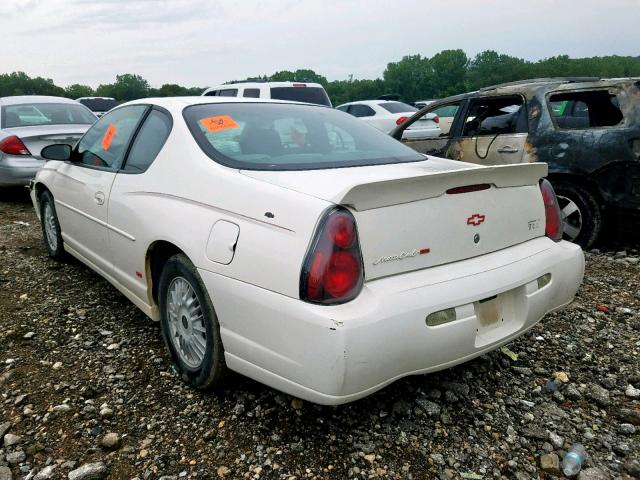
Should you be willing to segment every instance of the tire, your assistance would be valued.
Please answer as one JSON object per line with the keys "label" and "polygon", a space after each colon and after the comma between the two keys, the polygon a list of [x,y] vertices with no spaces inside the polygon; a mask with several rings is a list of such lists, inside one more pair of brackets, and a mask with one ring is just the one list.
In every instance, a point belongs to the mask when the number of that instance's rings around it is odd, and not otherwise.
{"label": "tire", "polygon": [[585,249],[591,248],[597,240],[600,234],[602,227],[602,214],[601,209],[596,199],[589,191],[582,187],[574,184],[558,182],[553,184],[561,208],[563,223],[563,239],[571,241],[580,245]]}
{"label": "tire", "polygon": [[63,261],[67,259],[67,255],[64,249],[60,226],[56,212],[54,199],[50,192],[44,191],[40,197],[40,218],[44,244],[49,256],[56,261]]}
{"label": "tire", "polygon": [[224,350],[220,335],[219,323],[209,296],[195,267],[183,253],[170,258],[165,265],[160,276],[158,294],[162,335],[172,360],[183,380],[192,387],[202,390],[214,389],[221,385],[227,369],[224,359]]}

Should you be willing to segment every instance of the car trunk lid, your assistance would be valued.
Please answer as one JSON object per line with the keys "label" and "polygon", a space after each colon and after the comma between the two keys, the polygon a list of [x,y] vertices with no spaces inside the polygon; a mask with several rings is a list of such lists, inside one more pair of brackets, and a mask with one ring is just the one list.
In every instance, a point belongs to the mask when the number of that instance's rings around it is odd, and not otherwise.
{"label": "car trunk lid", "polygon": [[20,138],[32,155],[37,158],[41,158],[40,153],[44,147],[54,143],[75,145],[90,125],[68,125],[63,125],[31,126],[21,127],[5,128],[4,131],[10,135],[15,135]]}
{"label": "car trunk lid", "polygon": [[[547,172],[547,165],[542,163],[482,167],[435,158],[423,162],[327,170],[288,172],[245,171],[243,174],[349,207],[352,211],[357,222],[366,276],[368,280],[457,261],[492,252],[544,235],[545,229],[545,213],[538,182]],[[458,188],[476,186],[475,192]]]}

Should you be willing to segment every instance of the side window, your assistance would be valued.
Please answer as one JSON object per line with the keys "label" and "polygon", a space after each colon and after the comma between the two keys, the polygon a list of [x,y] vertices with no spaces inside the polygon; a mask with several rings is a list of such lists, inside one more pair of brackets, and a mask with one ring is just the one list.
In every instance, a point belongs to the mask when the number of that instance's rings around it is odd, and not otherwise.
{"label": "side window", "polygon": [[161,111],[155,109],[150,112],[135,138],[131,149],[126,159],[123,170],[127,172],[136,173],[144,172],[152,163],[162,148],[172,128],[172,121],[169,115]]}
{"label": "side window", "polygon": [[107,169],[117,170],[120,166],[134,132],[148,106],[144,105],[132,105],[114,110],[106,114],[91,127],[81,139],[73,153],[73,161],[80,164]]}
{"label": "side window", "polygon": [[372,108],[367,105],[361,104],[353,104],[355,105],[350,105],[347,112],[356,117],[365,117],[374,116],[375,112]]}
{"label": "side window", "polygon": [[218,90],[214,90],[207,92],[205,96],[218,96],[219,92]]}
{"label": "side window", "polygon": [[236,97],[237,95],[238,90],[236,89],[225,89],[223,90],[219,90],[218,92],[218,96],[229,97]]}
{"label": "side window", "polygon": [[243,93],[243,97],[250,98],[260,98],[260,89],[256,88],[246,88]]}
{"label": "side window", "polygon": [[[461,103],[456,103],[454,104],[442,105],[434,109],[428,110],[422,118],[427,119],[428,114],[432,114],[438,116],[438,123],[441,131],[440,136],[443,137],[449,136],[450,130],[454,120],[460,108]],[[412,125],[415,129],[420,127],[419,120]]]}
{"label": "side window", "polygon": [[522,97],[516,96],[510,96],[508,97],[497,97],[479,98],[471,100],[464,124],[463,136],[487,136],[503,134],[526,133],[527,131],[526,115],[524,115],[523,102]]}
{"label": "side window", "polygon": [[619,125],[623,120],[623,115],[620,109],[617,96],[605,90],[571,92],[550,95],[549,100],[550,111],[555,124],[560,129],[584,129],[614,126]]}
{"label": "side window", "polygon": [[348,111],[349,105],[342,105],[335,108],[341,111],[346,112]]}

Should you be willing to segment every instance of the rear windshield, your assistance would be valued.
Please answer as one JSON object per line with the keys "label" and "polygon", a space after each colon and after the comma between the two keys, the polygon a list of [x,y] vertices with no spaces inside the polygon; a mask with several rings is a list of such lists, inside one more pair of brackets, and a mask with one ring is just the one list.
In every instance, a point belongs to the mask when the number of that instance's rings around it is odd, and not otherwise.
{"label": "rear windshield", "polygon": [[400,102],[385,102],[378,105],[382,107],[388,111],[393,114],[399,113],[410,112],[414,112],[418,111],[418,109],[410,105]]}
{"label": "rear windshield", "polygon": [[31,104],[20,104],[3,106],[1,112],[2,128],[6,128],[41,125],[76,124],[92,124],[96,121],[96,117],[85,107],[79,104],[37,103]]}
{"label": "rear windshield", "polygon": [[271,99],[294,101],[317,104],[327,106],[332,106],[328,96],[323,88],[315,87],[271,87]]}
{"label": "rear windshield", "polygon": [[185,109],[183,115],[196,141],[208,156],[219,163],[235,168],[254,170],[305,170],[399,163],[425,160],[424,156],[350,115],[333,109],[318,106],[270,103],[217,103],[190,106]]}
{"label": "rear windshield", "polygon": [[118,105],[118,103],[115,99],[105,98],[97,98],[93,99],[83,99],[77,100],[81,103],[87,107],[94,112],[105,112],[110,110]]}

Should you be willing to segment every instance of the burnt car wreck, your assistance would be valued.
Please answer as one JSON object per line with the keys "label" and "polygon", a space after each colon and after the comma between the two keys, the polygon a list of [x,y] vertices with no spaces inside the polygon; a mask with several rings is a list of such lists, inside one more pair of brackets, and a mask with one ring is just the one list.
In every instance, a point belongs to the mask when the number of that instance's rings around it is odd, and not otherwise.
{"label": "burnt car wreck", "polygon": [[[640,219],[640,79],[552,78],[516,82],[489,87],[473,92],[443,99],[428,105],[394,130],[391,135],[422,153],[468,162],[490,165],[544,161],[549,164],[549,178],[553,184],[561,205],[564,223],[564,238],[578,243],[587,248],[593,245],[602,230],[603,223],[633,216]],[[440,115],[442,132],[441,137],[428,139],[402,139],[403,131],[428,112]]]}

